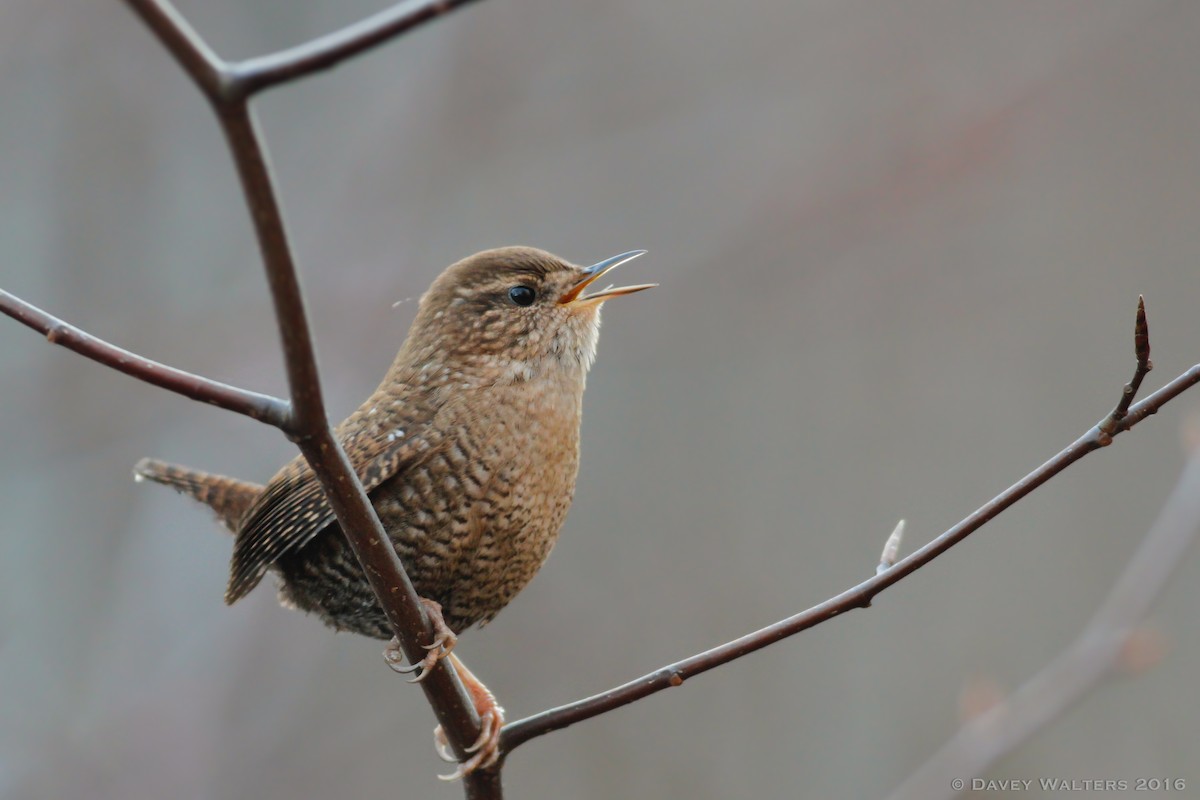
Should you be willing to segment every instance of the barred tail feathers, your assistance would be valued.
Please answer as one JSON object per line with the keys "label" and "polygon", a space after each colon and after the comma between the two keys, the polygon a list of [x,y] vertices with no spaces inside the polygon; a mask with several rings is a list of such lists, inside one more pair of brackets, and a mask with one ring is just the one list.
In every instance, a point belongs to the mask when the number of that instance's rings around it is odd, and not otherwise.
{"label": "barred tail feathers", "polygon": [[136,464],[133,471],[135,481],[148,480],[170,487],[207,505],[214,510],[225,527],[232,532],[236,532],[241,519],[263,490],[263,486],[224,476],[207,473],[153,459],[145,458]]}

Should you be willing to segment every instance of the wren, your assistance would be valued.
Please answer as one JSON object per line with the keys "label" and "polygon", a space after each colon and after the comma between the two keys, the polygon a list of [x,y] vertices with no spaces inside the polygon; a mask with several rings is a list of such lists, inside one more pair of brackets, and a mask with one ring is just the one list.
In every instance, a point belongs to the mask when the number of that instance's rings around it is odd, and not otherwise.
{"label": "wren", "polygon": [[[603,302],[652,287],[647,284],[586,291],[615,267],[646,252],[633,250],[582,269],[534,247],[508,247],[481,252],[448,267],[423,296],[407,337],[381,384],[335,431],[416,589],[432,614],[441,644],[420,666],[427,672],[466,627],[491,621],[537,573],[554,545],[573,496],[579,460],[579,436],[583,391],[596,351]],[[168,485],[210,506],[235,537],[226,602],[232,604],[248,594],[270,570],[278,575],[280,602],[317,615],[333,628],[388,640],[393,633],[309,466],[299,456],[280,469],[265,486],[145,459],[135,467],[135,476]],[[460,773],[494,762],[502,715],[490,693],[452,657],[489,728]]]}

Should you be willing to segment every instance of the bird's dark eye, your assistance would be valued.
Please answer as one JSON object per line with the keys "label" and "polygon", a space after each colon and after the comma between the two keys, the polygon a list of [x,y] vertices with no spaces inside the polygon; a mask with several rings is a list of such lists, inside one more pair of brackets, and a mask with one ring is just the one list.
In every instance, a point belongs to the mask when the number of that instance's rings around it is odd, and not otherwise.
{"label": "bird's dark eye", "polygon": [[519,306],[529,306],[536,300],[536,294],[535,290],[527,286],[519,285],[509,289],[508,296],[513,303]]}

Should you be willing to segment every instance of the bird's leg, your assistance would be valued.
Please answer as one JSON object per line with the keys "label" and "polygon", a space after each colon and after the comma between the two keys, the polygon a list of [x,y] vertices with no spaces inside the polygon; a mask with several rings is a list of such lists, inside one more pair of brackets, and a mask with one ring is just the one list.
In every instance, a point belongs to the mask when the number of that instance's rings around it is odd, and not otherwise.
{"label": "bird's leg", "polygon": [[[491,767],[499,760],[500,754],[499,746],[501,730],[504,724],[504,711],[490,691],[463,663],[456,655],[450,655],[450,660],[471,698],[480,719],[480,734],[474,743],[465,749],[469,756],[453,774],[438,776],[444,780],[457,780],[478,769]],[[443,729],[440,724],[435,730],[435,745],[439,755],[444,760],[452,763],[458,760],[450,749]]]}
{"label": "bird's leg", "polygon": [[419,674],[408,682],[415,683],[422,681],[442,658],[450,654],[457,641],[457,636],[446,624],[439,603],[421,596],[420,601],[424,606],[434,630],[434,639],[431,644],[422,646],[429,652],[420,662],[407,666],[402,665],[404,657],[398,641],[394,636],[384,651],[384,656],[390,668],[399,673],[408,674],[420,670]]}

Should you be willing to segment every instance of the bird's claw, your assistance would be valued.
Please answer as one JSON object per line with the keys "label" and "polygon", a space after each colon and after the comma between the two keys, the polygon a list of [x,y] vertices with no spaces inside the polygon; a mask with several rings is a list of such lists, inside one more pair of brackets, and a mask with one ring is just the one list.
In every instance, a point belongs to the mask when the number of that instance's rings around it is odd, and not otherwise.
{"label": "bird's claw", "polygon": [[410,674],[419,670],[417,677],[409,679],[408,683],[418,683],[424,680],[440,660],[450,654],[457,642],[457,636],[448,626],[443,617],[440,604],[426,598],[419,598],[425,607],[434,631],[434,641],[421,647],[429,652],[421,661],[407,666],[403,665],[404,655],[397,640],[394,636],[384,651],[384,657],[389,667],[394,671],[401,674]]}
{"label": "bird's claw", "polygon": [[[480,729],[475,741],[470,745],[463,748],[465,757],[453,774],[438,776],[444,780],[457,780],[479,769],[489,769],[501,759],[500,741],[504,720],[504,711],[491,693],[456,656],[451,656],[450,660],[474,706],[480,721]],[[451,749],[443,728],[439,725],[435,731],[435,746],[439,756],[447,762],[455,762],[459,760]]]}
{"label": "bird's claw", "polygon": [[443,657],[449,653],[453,646],[453,639],[447,647],[438,642],[428,648],[429,652],[421,661],[415,664],[403,667],[392,667],[396,671],[403,674],[408,674],[419,671],[415,677],[408,679],[408,683],[419,683],[423,681],[430,675],[433,668]]}
{"label": "bird's claw", "polygon": [[[480,711],[480,732],[475,742],[464,749],[471,756],[460,763],[457,769],[451,774],[438,776],[440,780],[449,781],[458,780],[477,770],[490,768],[498,762],[500,757],[500,735],[504,722],[503,709],[492,700],[491,706]],[[450,748],[442,727],[439,725],[435,731],[435,744],[439,757],[450,763],[457,761]]]}
{"label": "bird's claw", "polygon": [[443,727],[439,724],[435,729],[434,733],[435,739],[435,749],[440,759],[448,763],[457,763],[458,761],[451,749]]}
{"label": "bird's claw", "polygon": [[466,753],[475,753],[481,751],[485,745],[490,744],[493,738],[493,729],[503,725],[503,709],[496,705],[492,710],[482,716],[480,733],[475,742],[464,749]]}

